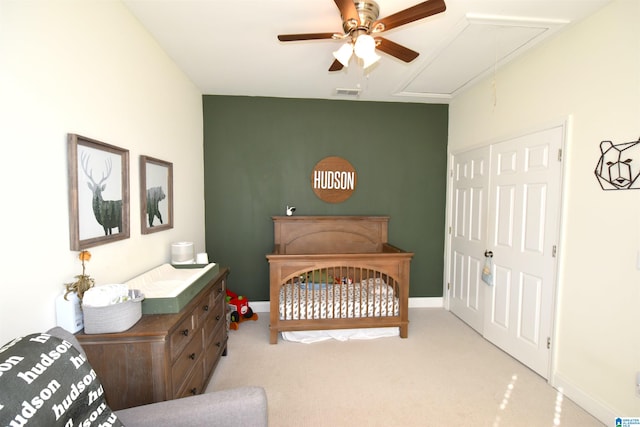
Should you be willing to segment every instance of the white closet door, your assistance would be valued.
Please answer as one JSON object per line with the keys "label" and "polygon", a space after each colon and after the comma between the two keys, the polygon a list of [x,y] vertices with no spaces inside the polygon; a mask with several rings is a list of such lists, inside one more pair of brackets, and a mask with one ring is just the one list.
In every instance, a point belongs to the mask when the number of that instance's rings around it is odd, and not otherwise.
{"label": "white closet door", "polygon": [[483,330],[485,297],[483,283],[480,278],[484,260],[484,251],[486,247],[487,213],[489,172],[489,146],[457,155],[453,159],[451,226],[451,249],[449,257],[450,310],[481,334]]}
{"label": "white closet door", "polygon": [[553,306],[556,284],[556,249],[559,226],[561,199],[561,164],[559,156],[564,132],[562,126],[544,131],[531,134],[493,145],[491,154],[489,243],[488,247],[493,253],[495,283],[486,294],[486,309],[483,335],[490,341],[544,377],[548,378],[550,357],[549,344],[552,334]]}

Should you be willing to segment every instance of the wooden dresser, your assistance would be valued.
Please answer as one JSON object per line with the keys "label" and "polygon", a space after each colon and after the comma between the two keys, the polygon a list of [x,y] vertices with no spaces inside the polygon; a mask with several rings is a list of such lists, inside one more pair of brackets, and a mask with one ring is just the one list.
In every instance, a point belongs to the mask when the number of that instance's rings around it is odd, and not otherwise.
{"label": "wooden dresser", "polygon": [[145,315],[131,328],[125,332],[105,334],[86,334],[82,332],[76,335],[87,355],[89,361],[104,386],[107,403],[115,410],[203,393],[221,356],[226,355],[227,345],[226,308],[226,283],[229,272],[228,268],[221,268],[219,273],[178,313]]}

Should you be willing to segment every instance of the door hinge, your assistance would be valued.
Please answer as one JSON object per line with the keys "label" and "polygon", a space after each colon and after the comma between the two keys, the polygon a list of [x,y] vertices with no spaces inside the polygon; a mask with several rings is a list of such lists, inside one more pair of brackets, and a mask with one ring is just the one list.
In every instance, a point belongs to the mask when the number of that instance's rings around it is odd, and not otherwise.
{"label": "door hinge", "polygon": [[558,161],[561,162],[562,160],[562,156],[563,154],[562,149],[558,149]]}
{"label": "door hinge", "polygon": [[452,230],[452,228],[450,225],[448,229],[448,234],[451,234]]}
{"label": "door hinge", "polygon": [[552,256],[554,259],[557,255],[557,245],[553,245],[552,250]]}
{"label": "door hinge", "polygon": [[549,337],[547,337],[547,349],[550,349],[551,347],[551,338]]}
{"label": "door hinge", "polygon": [[450,284],[448,281],[447,286],[447,290],[450,290]]}

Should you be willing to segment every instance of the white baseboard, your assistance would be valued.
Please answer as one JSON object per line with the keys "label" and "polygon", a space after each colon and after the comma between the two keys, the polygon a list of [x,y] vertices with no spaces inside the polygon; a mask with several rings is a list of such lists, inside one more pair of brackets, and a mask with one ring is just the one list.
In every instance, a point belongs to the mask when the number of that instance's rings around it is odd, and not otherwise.
{"label": "white baseboard", "polygon": [[553,377],[553,385],[556,389],[561,390],[563,394],[607,426],[614,426],[616,417],[626,416],[626,414],[616,414],[614,410],[602,402],[588,395],[582,390],[564,378],[559,374],[555,374]]}
{"label": "white baseboard", "polygon": [[409,299],[409,308],[443,308],[444,301],[442,297],[414,297]]}
{"label": "white baseboard", "polygon": [[269,313],[270,311],[270,305],[269,301],[259,301],[257,302],[251,301],[250,304],[251,309],[255,312],[260,313]]}
{"label": "white baseboard", "polygon": [[[443,308],[443,297],[416,297],[414,298],[409,298],[409,308]],[[254,312],[259,313],[269,313],[270,309],[270,305],[269,301],[251,301],[250,306]]]}

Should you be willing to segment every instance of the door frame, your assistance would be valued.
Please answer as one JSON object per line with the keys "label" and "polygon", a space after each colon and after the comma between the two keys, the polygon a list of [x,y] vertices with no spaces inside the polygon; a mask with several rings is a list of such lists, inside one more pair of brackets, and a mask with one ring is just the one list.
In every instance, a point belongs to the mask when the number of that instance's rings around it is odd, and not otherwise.
{"label": "door frame", "polygon": [[447,311],[451,311],[451,294],[452,290],[450,285],[452,272],[451,245],[452,217],[454,160],[456,155],[469,151],[482,148],[531,134],[541,132],[552,128],[561,127],[563,138],[561,145],[560,186],[560,199],[558,227],[556,231],[557,237],[556,267],[554,272],[555,286],[553,294],[551,328],[551,343],[547,381],[550,385],[555,386],[557,352],[558,346],[557,340],[558,334],[558,301],[563,284],[562,280],[565,261],[563,254],[564,240],[565,242],[564,226],[566,219],[566,202],[564,197],[566,182],[567,147],[572,135],[572,114],[563,118],[550,121],[524,130],[518,131],[467,146],[453,151],[448,147],[447,152],[447,169],[445,243],[443,274],[443,306]]}

